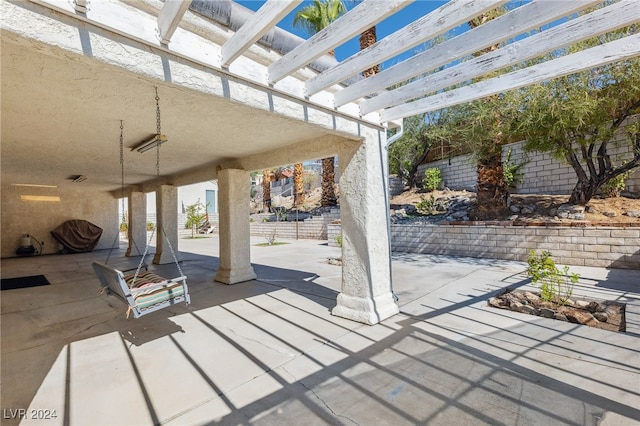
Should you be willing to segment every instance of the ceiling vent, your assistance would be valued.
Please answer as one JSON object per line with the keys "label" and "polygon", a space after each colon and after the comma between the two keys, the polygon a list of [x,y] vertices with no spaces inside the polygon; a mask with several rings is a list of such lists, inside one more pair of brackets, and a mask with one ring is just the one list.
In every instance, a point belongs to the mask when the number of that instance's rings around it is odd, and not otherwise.
{"label": "ceiling vent", "polygon": [[78,183],[83,182],[87,180],[87,176],[83,175],[73,175],[68,178],[69,179],[74,183]]}

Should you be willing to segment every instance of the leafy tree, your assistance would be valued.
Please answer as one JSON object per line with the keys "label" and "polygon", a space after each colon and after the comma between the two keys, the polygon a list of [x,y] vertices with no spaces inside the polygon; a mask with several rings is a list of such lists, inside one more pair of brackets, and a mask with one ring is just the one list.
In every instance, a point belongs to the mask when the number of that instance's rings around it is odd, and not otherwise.
{"label": "leafy tree", "polygon": [[422,183],[422,176],[418,176],[418,167],[423,164],[431,151],[442,143],[448,143],[453,133],[447,110],[443,110],[410,117],[404,119],[404,134],[394,143],[389,148],[389,162],[390,172],[398,175],[410,188],[421,187]]}
{"label": "leafy tree", "polygon": [[[293,26],[298,26],[304,28],[311,35],[315,34],[328,26],[346,12],[347,8],[342,0],[314,0],[312,3],[302,8],[294,15]],[[322,189],[321,206],[325,207],[337,205],[337,199],[335,195],[335,161],[334,157],[322,158],[322,181],[321,185]],[[329,54],[335,56],[334,51],[330,51]]]}
{"label": "leafy tree", "polygon": [[[520,91],[522,107],[514,127],[527,141],[525,149],[532,151],[548,152],[556,158],[566,161],[576,173],[577,179],[568,203],[584,205],[609,182],[622,176],[640,165],[640,121],[632,116],[640,113],[640,59],[634,58],[553,80],[539,85],[526,88]],[[571,47],[566,51],[573,52],[639,31],[640,25],[635,25]],[[631,152],[631,158],[617,163],[610,149],[615,146],[627,147]],[[554,56],[567,52],[554,52]]]}
{"label": "leafy tree", "polygon": [[192,231],[192,238],[194,237],[195,229],[200,227],[203,224],[207,217],[206,209],[204,205],[198,199],[198,203],[193,204],[186,207],[187,220],[185,224],[185,228],[190,228]]}

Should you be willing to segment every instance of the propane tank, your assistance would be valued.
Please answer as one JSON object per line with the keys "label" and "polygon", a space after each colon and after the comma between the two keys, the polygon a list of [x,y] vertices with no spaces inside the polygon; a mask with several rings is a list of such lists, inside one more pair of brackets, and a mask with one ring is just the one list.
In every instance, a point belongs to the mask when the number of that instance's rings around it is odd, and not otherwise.
{"label": "propane tank", "polygon": [[27,248],[31,246],[31,239],[29,235],[30,234],[23,234],[23,236],[20,240],[20,246],[24,248]]}
{"label": "propane tank", "polygon": [[16,251],[16,255],[21,256],[34,255],[36,252],[35,247],[31,243],[31,238],[29,234],[24,234],[20,239],[20,247]]}

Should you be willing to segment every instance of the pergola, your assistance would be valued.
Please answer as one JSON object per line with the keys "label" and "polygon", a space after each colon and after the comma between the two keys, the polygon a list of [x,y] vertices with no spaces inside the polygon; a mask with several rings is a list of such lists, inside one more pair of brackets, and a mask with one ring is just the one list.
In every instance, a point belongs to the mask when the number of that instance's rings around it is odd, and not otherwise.
{"label": "pergola", "polygon": [[[18,196],[22,184],[46,198],[50,191],[62,191],[75,215],[83,212],[106,227],[118,226],[110,215],[116,207],[116,197],[129,198],[131,239],[144,246],[145,222],[144,192],[157,191],[159,221],[177,243],[175,219],[176,186],[217,178],[220,186],[220,269],[215,279],[230,284],[255,278],[249,257],[246,197],[249,171],[338,154],[341,160],[341,215],[343,226],[343,287],[334,314],[372,324],[398,312],[391,291],[388,221],[385,162],[386,128],[399,125],[402,118],[466,102],[640,55],[640,33],[608,43],[477,82],[481,76],[640,21],[638,0],[622,0],[593,11],[599,0],[533,1],[520,3],[506,14],[427,49],[371,77],[358,80],[358,73],[429,41],[508,1],[504,0],[452,0],[339,63],[325,54],[409,5],[413,0],[365,0],[316,35],[279,52],[282,35],[274,27],[302,1],[268,0],[254,15],[232,1],[126,0],[5,0],[2,5],[2,108],[3,256],[10,255],[14,238],[35,226],[28,221],[37,217],[42,231],[52,227],[41,210],[25,206]],[[162,173],[156,173],[159,161],[128,150],[155,133],[156,117],[153,86],[159,87],[163,131],[170,141],[162,146]],[[122,120],[125,130],[126,191],[121,189],[117,141]],[[472,53],[502,42],[500,49],[466,61]],[[158,263],[171,261],[159,238],[156,257]],[[80,186],[65,177],[72,174],[89,176]],[[90,199],[108,214],[82,207]],[[56,206],[47,212],[61,217],[68,213]]]}

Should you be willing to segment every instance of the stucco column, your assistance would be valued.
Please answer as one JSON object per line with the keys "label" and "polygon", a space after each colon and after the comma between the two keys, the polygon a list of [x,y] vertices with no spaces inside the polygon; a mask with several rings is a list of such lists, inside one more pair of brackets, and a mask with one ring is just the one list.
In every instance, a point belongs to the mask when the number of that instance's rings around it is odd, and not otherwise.
{"label": "stucco column", "polygon": [[128,246],[125,256],[141,256],[144,252],[147,242],[146,221],[147,223],[147,207],[146,194],[142,192],[131,192],[128,197]]}
{"label": "stucco column", "polygon": [[334,315],[369,324],[375,324],[399,312],[392,293],[389,234],[387,219],[387,204],[383,179],[383,154],[384,134],[377,130],[364,128],[363,135],[366,139],[359,147],[340,153],[341,167],[343,171],[340,180],[340,202],[342,237],[342,287],[337,299],[337,306],[331,311]]}
{"label": "stucco column", "polygon": [[156,245],[156,253],[153,260],[153,264],[164,264],[174,262],[174,258],[171,252],[170,244],[174,251],[177,259],[180,260],[178,256],[178,238],[177,225],[178,221],[177,210],[177,188],[170,185],[161,185],[156,192],[156,212],[157,216]]}
{"label": "stucco column", "polygon": [[249,218],[250,212],[249,207],[250,179],[247,171],[236,169],[225,169],[218,172],[219,198],[219,267],[214,280],[224,283],[232,284],[255,279],[256,275],[250,262],[250,227]]}

